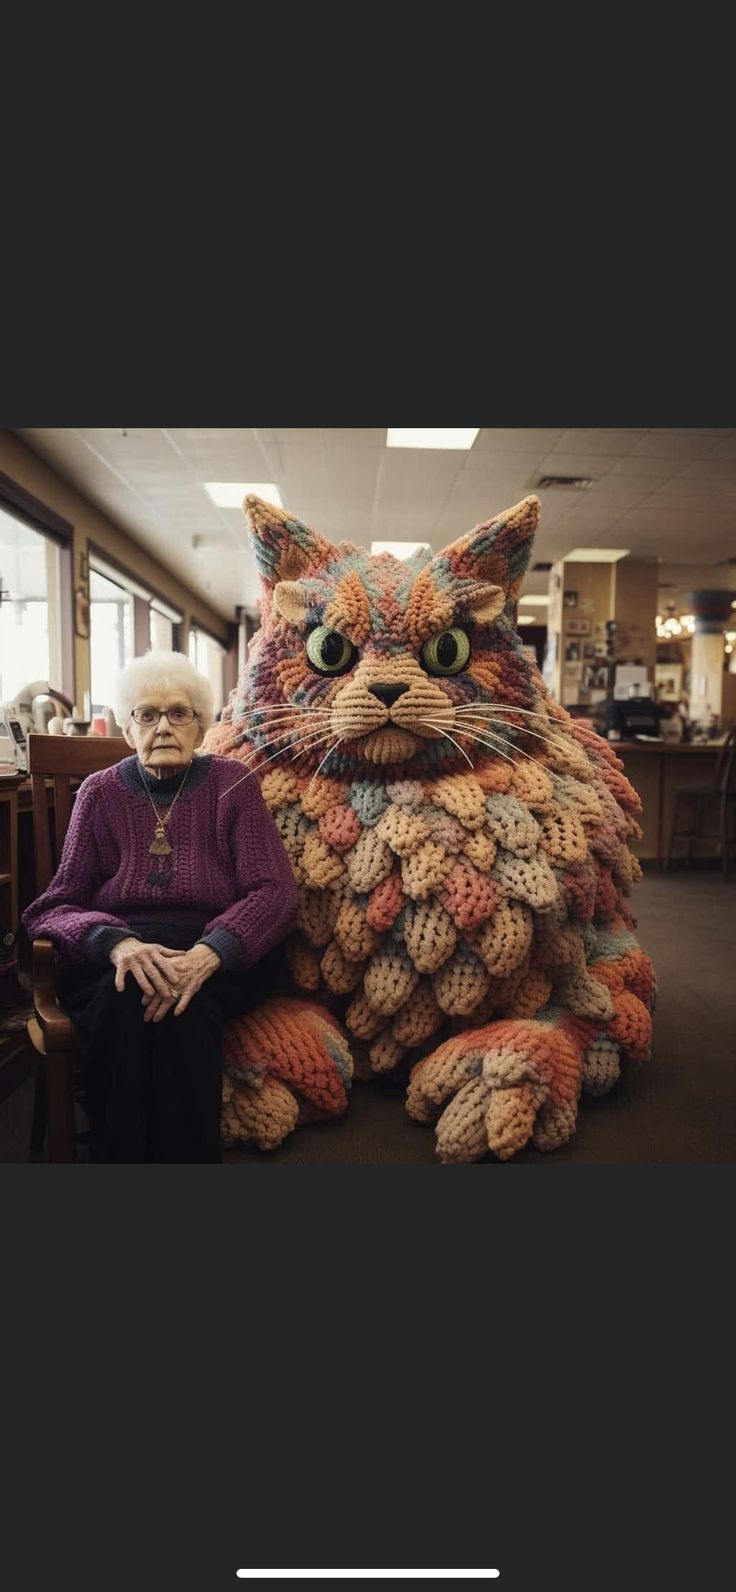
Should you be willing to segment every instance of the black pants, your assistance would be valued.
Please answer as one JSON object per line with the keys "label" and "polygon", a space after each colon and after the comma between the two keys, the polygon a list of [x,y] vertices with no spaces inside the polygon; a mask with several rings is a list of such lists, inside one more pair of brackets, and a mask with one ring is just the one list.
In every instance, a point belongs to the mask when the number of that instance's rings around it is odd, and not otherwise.
{"label": "black pants", "polygon": [[245,974],[228,974],[219,969],[201,988],[177,1018],[171,1010],[160,1022],[145,1023],[141,988],[129,974],[122,992],[115,991],[115,969],[112,964],[99,970],[61,967],[57,981],[59,1000],[73,1022],[78,1040],[79,1063],[74,1090],[89,1123],[90,1160],[109,1162],[221,1162],[220,1117],[222,1074],[221,1038],[224,1021],[250,1010],[271,991],[270,971],[263,962]]}

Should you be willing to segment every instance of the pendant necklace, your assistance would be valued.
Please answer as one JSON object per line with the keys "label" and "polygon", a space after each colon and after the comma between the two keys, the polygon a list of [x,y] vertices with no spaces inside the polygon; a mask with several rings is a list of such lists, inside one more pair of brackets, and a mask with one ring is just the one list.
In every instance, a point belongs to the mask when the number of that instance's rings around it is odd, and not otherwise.
{"label": "pendant necklace", "polygon": [[148,853],[161,861],[154,863],[146,881],[153,885],[164,885],[169,883],[172,869],[171,859],[173,850],[164,829],[171,816],[175,803],[183,788],[192,765],[190,761],[177,791],[166,813],[161,815],[156,807],[153,797],[141,771],[139,771],[142,782],[151,802],[156,821],[155,833]]}

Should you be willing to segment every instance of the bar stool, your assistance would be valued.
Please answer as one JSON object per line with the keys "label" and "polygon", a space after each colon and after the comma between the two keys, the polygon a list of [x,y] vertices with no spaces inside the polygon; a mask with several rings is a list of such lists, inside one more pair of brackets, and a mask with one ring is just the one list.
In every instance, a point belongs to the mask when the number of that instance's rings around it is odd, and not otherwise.
{"label": "bar stool", "polygon": [[[728,879],[729,845],[736,836],[729,834],[729,816],[736,808],[736,730],[732,728],[721,747],[712,783],[707,785],[676,788],[672,824],[667,852],[663,867],[667,869],[676,842],[684,839],[687,843],[687,861],[689,866],[695,845],[702,840],[713,840],[717,842],[716,855],[721,855],[723,879]],[[705,828],[701,824],[710,802],[711,813],[718,802],[718,828]],[[694,810],[687,825],[687,803],[694,803]],[[680,817],[686,818],[685,826],[680,826]]]}

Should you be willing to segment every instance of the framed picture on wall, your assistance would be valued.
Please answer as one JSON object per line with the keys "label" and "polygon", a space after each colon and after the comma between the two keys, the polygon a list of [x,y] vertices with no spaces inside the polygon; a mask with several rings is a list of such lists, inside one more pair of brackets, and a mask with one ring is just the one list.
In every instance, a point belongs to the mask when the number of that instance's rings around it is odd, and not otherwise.
{"label": "framed picture on wall", "polygon": [[682,665],[678,663],[671,664],[655,664],[655,682],[658,698],[665,701],[678,701],[682,691]]}
{"label": "framed picture on wall", "polygon": [[591,622],[588,618],[580,617],[569,617],[566,622],[565,629],[567,635],[576,636],[588,636],[591,632]]}

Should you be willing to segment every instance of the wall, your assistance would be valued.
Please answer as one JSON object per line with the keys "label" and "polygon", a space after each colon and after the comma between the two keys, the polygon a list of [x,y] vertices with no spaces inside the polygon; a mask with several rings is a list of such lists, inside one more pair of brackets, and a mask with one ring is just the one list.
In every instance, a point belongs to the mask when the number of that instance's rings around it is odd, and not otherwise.
{"label": "wall", "polygon": [[656,659],[656,615],[658,611],[658,591],[659,565],[656,559],[640,559],[625,557],[614,564],[612,580],[613,614],[617,622],[616,649],[617,658],[630,662],[639,657],[648,670],[650,679],[653,682]]}
{"label": "wall", "polygon": [[[169,570],[92,505],[59,475],[6,430],[0,430],[0,469],[73,525],[73,587],[78,586],[90,542],[185,614],[180,636],[180,647],[186,652],[190,624],[200,625],[227,646],[232,644],[235,627],[205,603]],[[74,633],[74,699],[79,705],[90,685],[90,641]]]}
{"label": "wall", "polygon": [[[557,562],[550,573],[550,602],[548,612],[550,635],[556,631],[556,660],[545,676],[555,696],[566,705],[594,705],[603,689],[601,671],[596,662],[605,659],[607,642],[605,627],[608,620],[616,620],[616,657],[621,663],[641,658],[653,683],[656,658],[656,629],[658,560],[627,558],[613,562]],[[594,668],[598,684],[590,685]]]}
{"label": "wall", "polygon": [[[613,565],[606,563],[562,562],[554,565],[550,575],[550,603],[548,613],[550,629],[556,632],[557,638],[554,644],[556,655],[554,670],[550,670],[548,682],[556,698],[567,706],[580,702],[591,704],[590,693],[584,689],[585,672],[595,661],[584,653],[594,648],[599,660],[605,658],[606,650],[605,624],[613,615],[611,590]],[[577,650],[577,660],[571,660],[565,656],[569,649]]]}

